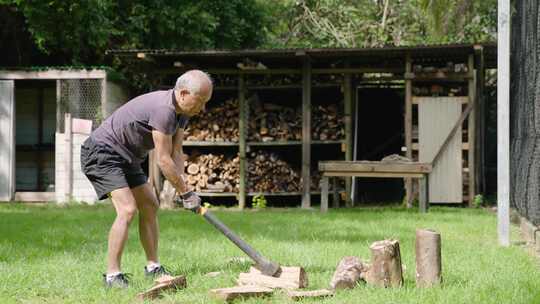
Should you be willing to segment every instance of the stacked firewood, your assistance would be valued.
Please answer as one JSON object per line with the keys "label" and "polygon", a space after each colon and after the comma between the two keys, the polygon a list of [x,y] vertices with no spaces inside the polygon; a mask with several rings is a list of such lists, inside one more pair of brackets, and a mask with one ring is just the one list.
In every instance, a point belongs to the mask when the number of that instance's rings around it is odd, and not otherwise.
{"label": "stacked firewood", "polygon": [[226,158],[224,155],[206,154],[201,154],[190,157],[187,162],[186,169],[186,173],[187,183],[191,186],[198,192],[238,192],[239,178],[239,156]]}
{"label": "stacked firewood", "polygon": [[258,150],[260,151],[250,152],[250,158],[248,162],[249,183],[248,187],[250,192],[297,192],[300,188],[300,176],[298,170],[292,168],[289,163],[281,159],[277,154]]}
{"label": "stacked firewood", "polygon": [[239,130],[238,126],[239,110],[238,101],[230,99],[226,101],[222,104],[209,109],[200,115],[192,118],[185,131],[185,140],[190,141],[227,141],[238,142],[239,138]]}
{"label": "stacked firewood", "polygon": [[323,106],[321,105],[313,107],[312,112],[312,140],[338,140],[344,138],[344,123],[343,116],[339,113],[337,104],[329,104],[331,105]]}
{"label": "stacked firewood", "polygon": [[272,141],[301,140],[302,131],[302,116],[301,109],[297,109],[270,103],[252,102],[250,109],[251,117],[249,124],[248,140],[253,141],[261,141],[265,142]]}

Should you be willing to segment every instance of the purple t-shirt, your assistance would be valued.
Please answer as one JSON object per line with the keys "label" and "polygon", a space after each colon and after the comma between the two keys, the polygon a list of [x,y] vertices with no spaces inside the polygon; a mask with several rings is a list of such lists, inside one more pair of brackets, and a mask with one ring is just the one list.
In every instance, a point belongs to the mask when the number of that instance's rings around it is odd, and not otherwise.
{"label": "purple t-shirt", "polygon": [[152,134],[153,129],[160,131],[168,135],[174,135],[178,128],[185,128],[188,122],[189,117],[175,113],[174,90],[168,90],[166,91],[157,91],[138,96],[120,107],[103,122],[90,136],[95,142],[105,144],[111,147],[130,163],[139,163],[143,162],[149,151],[154,148],[154,144]]}

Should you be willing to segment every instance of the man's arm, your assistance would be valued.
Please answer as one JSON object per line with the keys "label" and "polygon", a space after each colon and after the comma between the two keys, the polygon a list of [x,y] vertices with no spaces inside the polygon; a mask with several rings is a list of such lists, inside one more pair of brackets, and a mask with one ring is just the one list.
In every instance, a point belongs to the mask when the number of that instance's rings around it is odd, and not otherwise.
{"label": "man's arm", "polygon": [[166,178],[173,186],[179,194],[187,193],[188,189],[183,178],[183,161],[181,161],[182,165],[181,169],[173,158],[173,135],[167,135],[157,130],[153,130],[152,135],[154,143],[156,156],[158,165]]}

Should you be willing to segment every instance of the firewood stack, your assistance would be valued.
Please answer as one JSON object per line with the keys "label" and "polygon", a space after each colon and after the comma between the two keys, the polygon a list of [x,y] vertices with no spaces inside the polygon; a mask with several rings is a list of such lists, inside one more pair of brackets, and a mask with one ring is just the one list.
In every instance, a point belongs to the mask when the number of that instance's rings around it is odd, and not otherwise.
{"label": "firewood stack", "polygon": [[295,109],[288,107],[270,103],[253,102],[250,109],[251,117],[249,124],[248,140],[253,141],[261,141],[265,142],[274,141],[299,140],[301,139],[302,127],[301,123],[302,119],[301,109]]}
{"label": "firewood stack", "polygon": [[248,161],[249,183],[249,192],[295,192],[300,191],[300,176],[297,170],[293,169],[288,163],[280,159],[276,153],[271,153],[264,151],[250,152],[250,160]]}
{"label": "firewood stack", "polygon": [[193,157],[188,160],[186,168],[186,174],[187,182],[190,186],[194,187],[196,192],[238,192],[239,182],[239,157],[227,158],[223,155],[205,154],[201,154]]}
{"label": "firewood stack", "polygon": [[344,130],[344,123],[343,116],[339,115],[338,108],[337,104],[331,104],[327,106],[318,105],[320,106],[313,107],[312,114],[312,140],[338,140],[344,138],[345,131]]}
{"label": "firewood stack", "polygon": [[187,141],[225,141],[238,142],[239,138],[239,130],[238,125],[239,111],[238,100],[226,100],[223,104],[209,109],[201,115],[192,118],[185,131],[185,137]]}

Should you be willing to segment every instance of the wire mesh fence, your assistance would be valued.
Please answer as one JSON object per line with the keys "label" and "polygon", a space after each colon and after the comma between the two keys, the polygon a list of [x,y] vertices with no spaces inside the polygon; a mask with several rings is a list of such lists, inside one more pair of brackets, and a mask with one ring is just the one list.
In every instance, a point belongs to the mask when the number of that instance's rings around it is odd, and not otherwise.
{"label": "wire mesh fence", "polygon": [[59,80],[59,100],[57,120],[57,132],[64,133],[64,113],[71,113],[73,118],[78,118],[92,120],[92,128],[94,129],[100,124],[103,119],[102,108],[102,98],[104,90],[102,79],[67,79],[63,80]]}

